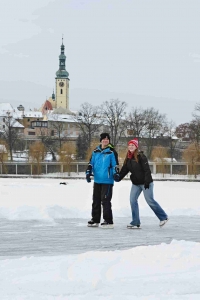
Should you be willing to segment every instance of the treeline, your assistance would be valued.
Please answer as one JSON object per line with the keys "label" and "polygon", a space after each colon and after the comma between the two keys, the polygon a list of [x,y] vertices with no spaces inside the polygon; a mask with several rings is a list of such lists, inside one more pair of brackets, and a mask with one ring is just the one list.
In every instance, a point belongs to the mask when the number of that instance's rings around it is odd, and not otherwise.
{"label": "treeline", "polygon": [[177,127],[173,120],[168,120],[166,115],[161,113],[153,107],[146,108],[138,107],[132,107],[130,111],[127,111],[127,103],[116,99],[111,99],[98,106],[87,103],[82,104],[78,113],[73,118],[79,132],[79,136],[74,143],[69,137],[63,135],[62,132],[64,127],[61,121],[56,120],[52,125],[57,130],[57,136],[52,136],[49,134],[44,134],[41,130],[41,135],[38,137],[39,141],[35,142],[25,140],[15,127],[15,119],[9,114],[5,119],[5,127],[2,131],[0,144],[5,145],[8,150],[11,162],[13,159],[13,151],[22,151],[27,148],[30,157],[36,161],[44,159],[46,152],[51,153],[53,161],[60,159],[68,161],[75,158],[79,160],[87,160],[91,151],[99,141],[99,135],[102,131],[106,131],[110,133],[112,143],[118,150],[122,152],[126,151],[126,140],[134,137],[138,137],[145,149],[146,154],[148,158],[152,158],[152,152],[154,148],[163,145],[155,145],[155,140],[159,138],[168,138],[167,151],[163,152],[169,157],[173,158],[178,139],[190,141],[189,154],[193,156],[195,161],[199,161],[200,145],[200,119],[199,115],[200,109],[200,104],[196,104],[192,118],[191,123],[179,124]]}
{"label": "treeline", "polygon": [[[174,120],[168,120],[166,114],[161,113],[153,107],[148,108],[136,107],[132,107],[128,113],[127,110],[127,104],[118,100],[105,101],[102,106],[92,106],[91,104],[85,103],[81,105],[80,114],[77,118],[77,124],[79,127],[81,133],[78,140],[77,154],[82,160],[86,156],[87,150],[91,148],[91,144],[92,138],[99,128],[102,128],[102,124],[104,124],[104,129],[110,133],[113,145],[119,150],[126,151],[123,146],[124,144],[126,148],[126,138],[130,139],[134,137],[138,137],[141,145],[144,147],[146,154],[149,159],[155,159],[155,153],[163,153],[163,157],[169,157],[172,159],[177,151],[177,147],[181,144],[177,141],[188,141],[191,147],[187,150],[195,155],[195,160],[199,160],[200,154],[200,119],[199,115],[200,109],[200,104],[197,104],[192,115],[192,119],[190,123],[179,124],[178,127]],[[182,152],[182,158],[185,159],[187,155]],[[161,145],[158,145],[158,140],[160,141]],[[154,149],[159,146],[159,149]]]}

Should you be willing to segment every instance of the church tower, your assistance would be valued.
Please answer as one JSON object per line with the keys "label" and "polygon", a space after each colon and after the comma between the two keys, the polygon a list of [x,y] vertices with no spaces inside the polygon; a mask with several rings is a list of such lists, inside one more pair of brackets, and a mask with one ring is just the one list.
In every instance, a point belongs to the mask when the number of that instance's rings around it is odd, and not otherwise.
{"label": "church tower", "polygon": [[69,74],[66,70],[65,65],[66,59],[65,52],[64,54],[65,47],[63,44],[63,39],[62,37],[61,53],[59,56],[59,69],[56,73],[56,79],[55,77],[56,83],[56,90],[55,94],[56,108],[62,107],[68,111],[69,111],[69,78]]}

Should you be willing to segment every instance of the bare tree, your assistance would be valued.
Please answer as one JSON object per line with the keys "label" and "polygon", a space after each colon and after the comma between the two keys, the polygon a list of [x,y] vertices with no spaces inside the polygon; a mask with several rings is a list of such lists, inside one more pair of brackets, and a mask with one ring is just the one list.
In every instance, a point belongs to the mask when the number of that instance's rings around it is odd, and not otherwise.
{"label": "bare tree", "polygon": [[116,146],[127,128],[127,123],[125,110],[127,106],[127,102],[122,102],[117,99],[112,99],[109,101],[104,102],[101,108],[102,108],[102,113],[110,130],[112,143]]}
{"label": "bare tree", "polygon": [[43,161],[46,153],[46,149],[43,143],[39,141],[36,142],[34,142],[31,146],[30,144],[29,153],[29,157],[32,162],[36,164],[36,170],[38,176],[41,172],[41,161]]}
{"label": "bare tree", "polygon": [[194,118],[195,119],[200,119],[200,103],[196,103],[194,109],[194,113],[193,111],[192,115]]}
{"label": "bare tree", "polygon": [[10,155],[10,160],[13,161],[13,151],[14,145],[18,138],[19,138],[19,134],[17,126],[16,127],[17,122],[12,116],[9,111],[7,114],[4,118],[5,129],[4,127],[3,130],[2,134],[4,139],[5,139],[8,146],[9,151]]}
{"label": "bare tree", "polygon": [[73,160],[76,154],[76,148],[74,143],[70,142],[66,142],[65,144],[64,142],[61,148],[61,152],[60,150],[59,157],[60,155],[59,161],[64,163],[64,172],[67,171],[69,176],[70,176],[71,168],[71,163]]}
{"label": "bare tree", "polygon": [[47,150],[48,153],[49,151],[52,156],[52,161],[56,161],[56,141],[51,135],[51,134],[50,130],[47,130],[43,128],[41,128],[40,131],[41,142],[43,143]]}
{"label": "bare tree", "polygon": [[193,143],[189,145],[187,149],[184,150],[183,155],[183,159],[187,162],[189,163],[189,174],[191,174],[195,176],[196,179],[197,175],[197,167],[196,163],[200,161],[200,149],[199,145]]}
{"label": "bare tree", "polygon": [[163,178],[166,171],[166,159],[168,156],[168,152],[166,148],[161,146],[157,146],[153,148],[151,155],[152,160],[153,160],[159,163],[159,165],[157,167],[157,173],[161,172],[163,174]]}
{"label": "bare tree", "polygon": [[195,145],[195,147],[199,149],[200,147],[200,103],[198,103],[195,105],[195,109],[192,115],[193,115],[193,118],[189,125],[189,129],[191,130],[191,139]]}
{"label": "bare tree", "polygon": [[172,163],[173,162],[173,158],[174,154],[177,144],[178,140],[179,140],[176,136],[176,127],[175,123],[171,120],[171,121],[167,123],[165,128],[165,132],[167,135],[169,139],[169,150]]}
{"label": "bare tree", "polygon": [[139,108],[135,107],[137,108],[132,108],[132,111],[129,113],[128,118],[128,126],[130,130],[132,132],[131,136],[132,135],[136,137],[140,137],[145,128],[147,123],[146,114],[146,110],[142,108]]}
{"label": "bare tree", "polygon": [[196,146],[197,147],[199,148],[200,144],[200,118],[196,117],[198,118],[194,118],[190,123],[189,127],[191,131],[191,139]]}
{"label": "bare tree", "polygon": [[146,137],[145,142],[147,149],[147,157],[150,158],[153,146],[154,146],[154,140],[156,137],[161,135],[165,129],[166,125],[166,118],[165,114],[160,114],[158,110],[156,110],[153,108],[147,108],[145,112],[146,123],[144,131],[144,136]]}
{"label": "bare tree", "polygon": [[6,162],[8,158],[7,155],[8,157],[7,153],[7,149],[8,147],[5,141],[5,140],[0,139],[0,162],[2,170],[3,173],[7,173],[7,169],[4,163],[5,163],[5,160]]}
{"label": "bare tree", "polygon": [[74,119],[84,138],[87,146],[88,149],[91,145],[92,137],[99,129],[102,126],[103,122],[101,116],[101,112],[99,107],[98,106],[94,106],[88,103],[83,103],[80,110],[79,111],[79,115],[75,116]]}
{"label": "bare tree", "polygon": [[176,128],[175,133],[178,138],[183,139],[187,139],[191,140],[192,136],[190,125],[190,123],[185,123],[178,125]]}

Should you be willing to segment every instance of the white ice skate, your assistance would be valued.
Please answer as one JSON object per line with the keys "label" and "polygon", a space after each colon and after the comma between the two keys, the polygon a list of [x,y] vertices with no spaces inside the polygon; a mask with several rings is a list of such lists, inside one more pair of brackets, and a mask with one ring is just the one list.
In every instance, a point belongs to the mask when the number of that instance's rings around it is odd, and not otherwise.
{"label": "white ice skate", "polygon": [[167,219],[160,221],[160,222],[159,226],[162,227],[166,224],[169,219],[167,217]]}

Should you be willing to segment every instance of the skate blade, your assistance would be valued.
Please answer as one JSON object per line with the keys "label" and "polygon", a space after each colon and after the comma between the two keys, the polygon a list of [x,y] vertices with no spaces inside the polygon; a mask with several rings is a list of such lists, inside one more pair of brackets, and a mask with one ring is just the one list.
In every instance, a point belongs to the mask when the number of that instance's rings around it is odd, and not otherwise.
{"label": "skate blade", "polygon": [[106,229],[114,229],[114,225],[112,224],[108,225],[104,225],[102,226],[101,224],[101,228]]}
{"label": "skate blade", "polygon": [[133,227],[129,226],[131,227],[127,226],[127,229],[131,229],[136,230],[141,229],[141,227]]}
{"label": "skate blade", "polygon": [[95,228],[99,227],[99,224],[91,225],[88,224],[87,227],[93,227]]}

